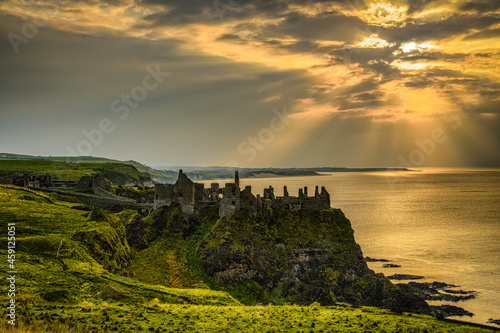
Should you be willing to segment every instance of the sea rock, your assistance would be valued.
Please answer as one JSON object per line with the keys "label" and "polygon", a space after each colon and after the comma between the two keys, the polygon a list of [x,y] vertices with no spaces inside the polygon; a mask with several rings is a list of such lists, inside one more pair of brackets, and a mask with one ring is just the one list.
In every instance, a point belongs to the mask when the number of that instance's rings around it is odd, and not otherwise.
{"label": "sea rock", "polygon": [[[463,301],[475,298],[475,291],[464,291],[462,290],[458,291],[446,289],[452,287],[457,287],[456,286],[440,282],[426,283],[410,282],[406,284],[398,284],[399,287],[406,292],[416,294],[428,300],[439,301],[449,301],[454,302]],[[439,291],[440,290],[444,291],[444,293]]]}
{"label": "sea rock", "polygon": [[443,289],[443,291],[451,294],[470,294],[475,292],[472,291],[455,290],[449,289]]}
{"label": "sea rock", "polygon": [[434,281],[430,286],[433,288],[443,290],[445,288],[454,288],[459,287],[461,286],[450,284],[449,284],[442,282],[438,282]]}
{"label": "sea rock", "polygon": [[440,294],[429,300],[434,300],[449,301],[454,302],[463,301],[476,298],[475,297],[475,294],[471,294],[464,296],[459,296],[446,294],[440,293]]}
{"label": "sea rock", "polygon": [[462,308],[456,306],[450,305],[442,305],[438,306],[430,306],[431,309],[434,316],[438,318],[444,318],[452,316],[467,316],[471,317],[475,315],[474,314]]}
{"label": "sea rock", "polygon": [[498,325],[500,326],[500,319],[494,319],[490,318],[487,322],[488,323]]}
{"label": "sea rock", "polygon": [[401,266],[402,265],[392,264],[385,264],[384,263],[383,268],[400,268]]}
{"label": "sea rock", "polygon": [[366,256],[363,260],[366,262],[388,262],[391,260],[383,259],[377,259]]}
{"label": "sea rock", "polygon": [[406,274],[395,274],[387,277],[390,279],[395,280],[413,280],[422,279],[425,277],[423,276],[414,275]]}

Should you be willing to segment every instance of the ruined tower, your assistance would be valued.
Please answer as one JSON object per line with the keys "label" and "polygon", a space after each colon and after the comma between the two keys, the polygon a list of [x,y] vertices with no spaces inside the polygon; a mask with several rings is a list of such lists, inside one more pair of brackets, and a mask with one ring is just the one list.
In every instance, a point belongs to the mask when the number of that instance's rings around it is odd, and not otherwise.
{"label": "ruined tower", "polygon": [[223,196],[220,202],[219,211],[219,216],[221,217],[233,215],[235,212],[241,208],[241,201],[239,183],[239,179],[238,170],[235,173],[235,179],[234,183],[226,183],[223,192]]}
{"label": "ruined tower", "polygon": [[159,184],[155,185],[155,200],[154,209],[164,205],[169,205],[174,202],[179,203],[184,213],[192,214],[194,212],[195,196],[195,184],[184,174],[182,170],[179,170],[178,180],[173,184]]}

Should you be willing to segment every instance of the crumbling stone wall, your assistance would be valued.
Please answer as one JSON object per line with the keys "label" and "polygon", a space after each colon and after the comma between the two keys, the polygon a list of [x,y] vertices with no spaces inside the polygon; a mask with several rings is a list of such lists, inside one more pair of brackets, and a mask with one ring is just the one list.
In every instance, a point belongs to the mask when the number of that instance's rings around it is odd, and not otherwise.
{"label": "crumbling stone wall", "polygon": [[249,211],[254,214],[257,212],[257,199],[255,195],[251,192],[251,186],[246,186],[244,190],[240,192],[240,207]]}
{"label": "crumbling stone wall", "polygon": [[219,207],[219,217],[229,216],[233,214],[241,208],[241,203],[239,186],[238,188],[235,183],[226,183],[223,192],[223,196],[220,202]]}
{"label": "crumbling stone wall", "polygon": [[169,205],[174,202],[181,204],[183,212],[192,214],[197,207],[205,206],[211,204],[219,205],[219,216],[222,217],[232,215],[240,209],[245,209],[254,214],[260,209],[273,208],[284,208],[293,211],[297,211],[303,209],[317,210],[330,209],[330,196],[323,186],[320,193],[316,185],[314,196],[309,196],[308,188],[299,189],[298,196],[290,196],[286,186],[284,188],[284,195],[280,197],[275,196],[273,187],[265,188],[262,196],[253,194],[251,190],[251,186],[246,186],[244,190],[240,190],[238,172],[235,173],[235,183],[226,183],[224,188],[220,189],[218,183],[212,183],[209,189],[205,189],[203,184],[193,182],[180,170],[178,179],[175,184],[157,184],[155,187],[155,200],[154,205],[155,209],[164,205]]}
{"label": "crumbling stone wall", "polygon": [[[174,202],[179,203],[184,213],[191,214],[194,212],[195,196],[196,189],[194,184],[180,169],[178,178],[175,184],[159,184],[155,185],[155,198],[154,205],[155,209],[164,205],[169,205]],[[209,196],[204,193],[204,188],[198,187],[199,192],[198,196],[204,198]]]}

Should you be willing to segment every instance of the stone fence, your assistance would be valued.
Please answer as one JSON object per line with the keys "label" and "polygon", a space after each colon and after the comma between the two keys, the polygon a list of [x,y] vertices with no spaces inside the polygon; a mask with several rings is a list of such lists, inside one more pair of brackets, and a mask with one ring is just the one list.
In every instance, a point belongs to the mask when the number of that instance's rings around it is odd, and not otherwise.
{"label": "stone fence", "polygon": [[89,205],[96,206],[103,208],[110,208],[114,206],[120,206],[127,209],[146,209],[153,208],[153,204],[143,203],[137,204],[134,200],[115,196],[116,198],[94,196],[80,193],[70,192],[51,189],[41,188],[29,188],[32,190],[38,191],[55,193],[76,198]]}

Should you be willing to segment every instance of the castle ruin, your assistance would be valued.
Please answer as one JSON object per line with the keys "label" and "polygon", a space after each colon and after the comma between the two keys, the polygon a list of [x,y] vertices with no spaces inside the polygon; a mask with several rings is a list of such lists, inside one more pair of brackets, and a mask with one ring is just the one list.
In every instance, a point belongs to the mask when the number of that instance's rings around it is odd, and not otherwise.
{"label": "castle ruin", "polygon": [[104,175],[100,173],[89,175],[85,175],[80,178],[78,182],[70,181],[53,181],[51,175],[47,173],[43,177],[37,173],[31,177],[27,174],[19,175],[9,181],[9,179],[4,179],[1,183],[6,184],[10,184],[21,187],[40,188],[73,188],[88,189],[101,188],[107,191],[111,186],[111,182],[105,179]]}
{"label": "castle ruin", "polygon": [[254,214],[259,210],[269,208],[284,208],[293,211],[298,211],[304,209],[317,210],[330,209],[330,196],[325,187],[321,187],[321,192],[316,185],[314,196],[309,196],[307,187],[299,190],[298,196],[289,196],[286,185],[284,188],[284,196],[275,196],[273,187],[265,188],[262,198],[258,193],[256,197],[251,190],[251,186],[247,186],[241,191],[240,186],[238,171],[235,172],[235,178],[233,183],[226,183],[224,187],[220,188],[218,183],[212,183],[209,188],[205,188],[205,185],[201,183],[196,183],[191,180],[180,169],[177,181],[173,184],[155,184],[155,190],[154,209],[174,203],[180,204],[183,212],[188,214],[192,214],[199,208],[209,205],[217,205],[219,208],[219,216],[223,217],[232,215],[240,209],[245,209]]}

